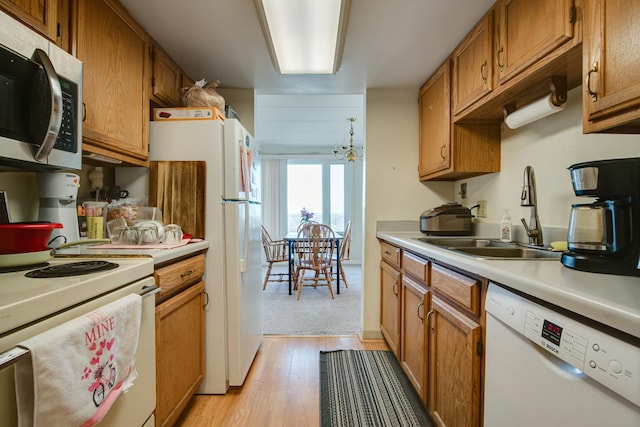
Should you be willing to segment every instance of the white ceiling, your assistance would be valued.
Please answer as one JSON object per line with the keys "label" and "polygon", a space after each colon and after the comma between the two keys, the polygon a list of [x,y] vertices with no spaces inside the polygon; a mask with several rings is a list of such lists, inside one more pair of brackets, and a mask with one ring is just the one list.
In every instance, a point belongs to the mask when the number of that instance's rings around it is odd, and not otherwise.
{"label": "white ceiling", "polygon": [[[270,98],[267,102],[279,104],[268,119],[275,124],[260,126],[267,111],[256,109],[256,137],[264,144],[290,145],[293,140],[310,145],[333,145],[341,142],[348,131],[347,117],[362,114],[363,109],[355,114],[318,106],[330,102],[326,95],[364,94],[367,88],[413,88],[417,90],[426,79],[443,61],[492,4],[495,0],[352,0],[341,67],[335,75],[279,75],[273,67],[257,16],[253,0],[119,0],[147,31],[193,79],[220,80],[222,88],[254,88],[258,105],[261,95],[297,95],[285,98]],[[276,127],[277,111],[286,115],[295,110],[295,118],[284,119]],[[356,136],[361,135],[363,119],[359,116],[354,128]],[[325,95],[321,100],[299,95]],[[312,142],[309,135],[315,135]]]}

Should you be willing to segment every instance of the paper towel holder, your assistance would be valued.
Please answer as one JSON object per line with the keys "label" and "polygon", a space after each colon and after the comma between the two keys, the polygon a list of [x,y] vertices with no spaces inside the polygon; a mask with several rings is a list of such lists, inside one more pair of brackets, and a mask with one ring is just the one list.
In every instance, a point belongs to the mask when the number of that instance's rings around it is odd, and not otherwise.
{"label": "paper towel holder", "polygon": [[[532,102],[527,103],[521,106],[514,100],[503,105],[503,117],[508,126],[514,129],[560,111],[567,100],[567,80],[566,76],[551,76],[542,84],[549,87],[549,91],[545,96]],[[516,112],[524,118],[512,121],[515,123],[508,123],[507,118]],[[535,106],[545,102],[546,99],[551,109],[539,110]]]}

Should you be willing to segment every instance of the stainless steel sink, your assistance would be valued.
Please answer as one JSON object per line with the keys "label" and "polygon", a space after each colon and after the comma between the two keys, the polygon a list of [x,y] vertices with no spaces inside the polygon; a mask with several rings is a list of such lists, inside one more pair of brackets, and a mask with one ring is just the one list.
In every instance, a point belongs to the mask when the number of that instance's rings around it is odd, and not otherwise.
{"label": "stainless steel sink", "polygon": [[519,247],[486,247],[464,248],[448,248],[463,254],[471,255],[478,258],[505,259],[525,259],[548,260],[558,260],[561,256],[561,252],[553,252],[548,250]]}
{"label": "stainless steel sink", "polygon": [[453,248],[478,247],[514,247],[517,246],[513,243],[502,242],[498,240],[478,238],[444,238],[431,237],[427,238],[416,238],[416,240],[435,245],[440,246]]}
{"label": "stainless steel sink", "polygon": [[414,239],[422,242],[435,245],[445,249],[465,255],[483,259],[516,259],[539,260],[557,260],[561,258],[561,253],[539,248],[526,247],[514,242],[504,242],[492,239],[463,237],[459,238],[449,238],[425,237]]}

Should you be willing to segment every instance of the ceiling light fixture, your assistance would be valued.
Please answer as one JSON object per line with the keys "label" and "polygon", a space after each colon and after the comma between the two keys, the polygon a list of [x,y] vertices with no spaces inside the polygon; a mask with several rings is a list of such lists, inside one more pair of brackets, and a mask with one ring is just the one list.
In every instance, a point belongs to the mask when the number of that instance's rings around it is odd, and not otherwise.
{"label": "ceiling light fixture", "polygon": [[282,74],[335,74],[340,66],[351,0],[254,0],[271,58],[277,70]]}
{"label": "ceiling light fixture", "polygon": [[333,150],[334,155],[337,159],[342,160],[346,160],[349,162],[353,162],[357,159],[361,160],[363,156],[363,152],[362,148],[358,149],[359,148],[354,147],[354,142],[353,137],[354,133],[353,128],[353,123],[357,118],[351,117],[346,120],[351,121],[349,134],[350,138],[348,146],[342,146],[340,147],[336,145]]}

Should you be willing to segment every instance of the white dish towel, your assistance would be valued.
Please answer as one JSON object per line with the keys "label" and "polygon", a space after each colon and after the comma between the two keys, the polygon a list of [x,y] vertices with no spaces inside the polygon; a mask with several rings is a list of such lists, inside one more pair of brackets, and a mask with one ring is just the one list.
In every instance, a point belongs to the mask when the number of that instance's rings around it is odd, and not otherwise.
{"label": "white dish towel", "polygon": [[32,356],[17,362],[15,369],[15,377],[19,427],[92,426],[101,420],[121,393],[131,386],[136,376],[135,359],[140,329],[142,300],[140,295],[132,294],[18,344],[29,349]]}

